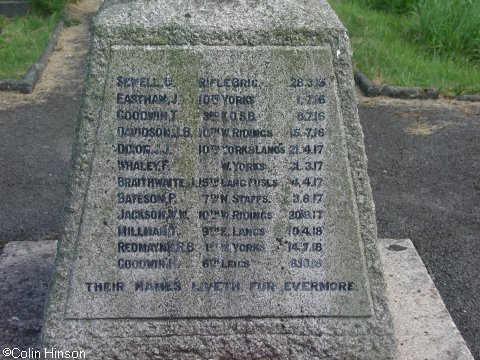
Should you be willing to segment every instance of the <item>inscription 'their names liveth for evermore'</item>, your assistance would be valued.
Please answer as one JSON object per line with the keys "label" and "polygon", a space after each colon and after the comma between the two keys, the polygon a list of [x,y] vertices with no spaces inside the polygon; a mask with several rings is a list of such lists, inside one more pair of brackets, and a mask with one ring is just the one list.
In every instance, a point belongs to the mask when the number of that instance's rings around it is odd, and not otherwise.
{"label": "inscription 'their names liveth for evermore'", "polygon": [[[97,142],[97,152],[92,171],[92,190],[88,196],[85,222],[94,225],[82,228],[80,247],[90,248],[75,262],[67,315],[72,318],[132,317],[128,304],[136,304],[135,316],[159,318],[200,317],[369,315],[371,311],[368,286],[353,203],[353,195],[336,95],[329,47],[304,47],[291,48],[261,47],[248,49],[205,47],[192,48],[126,47],[114,47],[111,69]],[[158,69],[155,73],[133,70],[123,59],[133,56],[148,69]]]}

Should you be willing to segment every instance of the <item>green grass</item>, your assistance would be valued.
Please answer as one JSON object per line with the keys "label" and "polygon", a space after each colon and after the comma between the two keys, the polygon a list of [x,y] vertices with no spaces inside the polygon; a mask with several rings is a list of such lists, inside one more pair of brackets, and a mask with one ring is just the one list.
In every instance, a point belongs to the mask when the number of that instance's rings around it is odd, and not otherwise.
{"label": "green grass", "polygon": [[440,54],[444,56],[451,56],[458,54],[467,58],[475,63],[480,64],[480,1],[476,0],[420,0],[418,4],[414,9],[413,24],[412,29],[419,43],[423,43],[428,50],[435,54]]}
{"label": "green grass", "polygon": [[59,16],[42,17],[31,15],[11,18],[0,17],[0,79],[18,79],[23,78],[31,65],[37,61],[43,51],[56,24]]}
{"label": "green grass", "polygon": [[480,93],[480,64],[462,55],[450,51],[446,53],[431,51],[428,46],[417,39],[419,35],[414,33],[415,16],[411,13],[401,15],[397,13],[374,10],[368,7],[365,1],[371,0],[328,0],[348,30],[354,52],[353,58],[356,69],[364,73],[374,82],[393,85],[406,86],[434,87],[439,89],[442,94],[461,94]]}

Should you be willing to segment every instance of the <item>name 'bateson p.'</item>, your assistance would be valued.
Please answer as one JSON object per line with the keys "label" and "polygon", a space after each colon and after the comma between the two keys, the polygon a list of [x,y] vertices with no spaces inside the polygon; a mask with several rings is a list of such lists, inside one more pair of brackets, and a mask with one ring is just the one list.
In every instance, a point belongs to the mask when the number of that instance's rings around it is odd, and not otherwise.
{"label": "name 'bateson p.'", "polygon": [[107,0],[94,21],[83,102],[76,136],[68,201],[42,336],[44,346],[85,351],[89,358],[157,359],[393,359],[395,351],[392,324],[386,302],[384,281],[376,245],[376,223],[360,124],[355,103],[350,47],[345,29],[325,0],[258,0],[146,1]]}

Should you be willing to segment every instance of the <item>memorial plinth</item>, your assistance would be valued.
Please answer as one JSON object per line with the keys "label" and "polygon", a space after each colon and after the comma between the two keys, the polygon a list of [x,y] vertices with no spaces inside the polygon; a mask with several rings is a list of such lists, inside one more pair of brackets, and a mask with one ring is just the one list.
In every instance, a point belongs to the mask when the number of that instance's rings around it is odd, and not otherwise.
{"label": "memorial plinth", "polygon": [[132,1],[106,1],[94,24],[84,100],[78,128],[64,232],[61,239],[43,336],[45,346],[88,351],[93,358],[308,358],[387,359],[393,357],[394,343],[377,249],[374,207],[367,175],[362,133],[356,110],[348,38],[341,23],[325,1],[178,2]]}

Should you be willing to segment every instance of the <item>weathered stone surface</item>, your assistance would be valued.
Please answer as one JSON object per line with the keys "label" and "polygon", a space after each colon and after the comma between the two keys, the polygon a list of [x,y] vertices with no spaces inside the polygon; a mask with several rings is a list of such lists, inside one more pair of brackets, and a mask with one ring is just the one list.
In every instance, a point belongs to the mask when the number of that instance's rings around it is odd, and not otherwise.
{"label": "weathered stone surface", "polygon": [[420,257],[411,241],[407,239],[400,240],[390,239],[382,239],[379,247],[387,284],[387,295],[394,325],[397,344],[397,359],[446,360],[454,359],[463,360],[474,360],[464,340],[456,327]]}
{"label": "weathered stone surface", "polygon": [[393,357],[394,343],[377,248],[374,209],[367,173],[362,134],[355,105],[348,36],[326,1],[173,2],[107,1],[95,22],[84,102],[75,150],[69,203],[43,335],[45,345],[86,351],[96,357],[157,358],[330,358],[387,359]]}
{"label": "weathered stone surface", "polygon": [[[379,239],[381,260],[385,270],[387,289],[387,297],[394,323],[395,335],[397,343],[397,359],[422,360],[428,359],[437,360],[466,359],[470,360],[473,358],[447,310],[434,284],[410,240]],[[8,243],[4,252],[0,257],[0,282],[4,296],[0,297],[0,332],[4,335],[0,340],[1,349],[17,347],[23,350],[30,348],[40,351],[38,336],[42,323],[42,317],[46,295],[45,285],[49,280],[55,254],[56,241],[42,241],[36,242],[21,241]]]}
{"label": "weathered stone surface", "polygon": [[[90,186],[84,222],[99,225],[84,228],[78,250],[83,256],[75,261],[67,313],[70,318],[145,318],[277,316],[370,316],[371,310],[368,285],[356,222],[352,189],[347,177],[348,169],[335,90],[330,48],[324,47],[262,47],[239,49],[227,47],[158,48],[114,47],[110,68],[114,69],[107,84],[103,120],[97,133],[102,142],[97,146]],[[124,59],[133,57],[146,69],[158,69],[156,77],[167,77],[174,83],[163,91],[172,103],[160,108],[166,120],[142,121],[143,124],[161,123],[162,138],[135,146],[135,152],[150,153],[131,156],[125,154],[134,137],[125,136],[132,121],[127,117],[158,114],[158,105],[139,111],[127,105],[126,88],[118,88],[119,75],[132,73]],[[130,161],[154,160],[167,167],[156,179],[169,184],[155,189],[162,197],[148,214],[155,217],[159,208],[169,209],[175,221],[135,221],[128,221],[127,214],[140,215],[138,204],[116,203],[126,200],[129,192],[152,194],[152,187],[146,188],[137,172],[127,171]],[[127,271],[127,266],[147,264],[138,260],[148,258],[136,249],[145,225],[159,227],[161,243],[173,242],[172,255],[162,252],[154,253],[169,268],[161,271],[163,284],[171,291],[148,291],[152,272],[139,269]],[[320,99],[312,98],[311,89],[290,87],[292,69],[299,74],[330,74],[319,80]],[[98,279],[116,279],[125,283],[125,291],[95,295],[85,291],[85,282]],[[302,123],[294,120],[299,110],[304,108],[325,119],[308,122],[322,127],[301,129]],[[232,79],[227,94],[218,92],[224,88],[204,84],[209,79],[230,79],[231,74],[241,74],[249,71],[241,80]],[[289,267],[290,258],[310,255],[311,268]],[[112,152],[111,133],[117,126],[118,153]],[[345,290],[320,290],[320,279]],[[306,229],[303,241],[310,241],[307,251],[301,251],[300,229]],[[105,182],[105,174],[118,172],[117,187],[112,186],[111,177]],[[118,237],[119,255],[106,256]],[[133,295],[126,297],[125,292],[132,294],[142,280],[142,298]],[[165,139],[165,122],[177,139]],[[291,139],[292,119],[301,134]],[[215,281],[215,291],[206,291],[205,285]],[[295,104],[316,100],[322,101],[317,105]],[[235,88],[234,84],[243,80],[244,87]],[[130,230],[135,231],[135,242],[128,235]],[[301,219],[306,210],[312,219]],[[152,172],[146,172],[147,180],[152,180]],[[136,183],[133,189],[124,186],[129,183]],[[292,244],[298,244],[299,250],[294,252]],[[299,184],[289,186],[295,178]],[[224,234],[217,234],[217,225]],[[294,290],[301,281],[301,290]],[[183,66],[177,70],[175,62]],[[291,171],[297,166],[303,170]]]}

